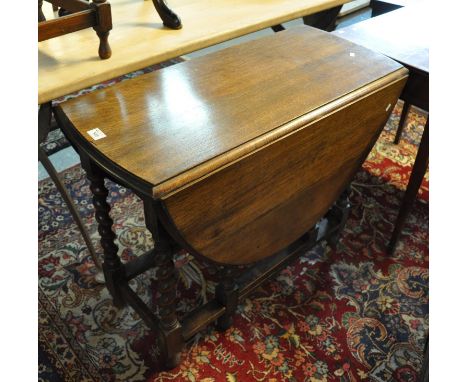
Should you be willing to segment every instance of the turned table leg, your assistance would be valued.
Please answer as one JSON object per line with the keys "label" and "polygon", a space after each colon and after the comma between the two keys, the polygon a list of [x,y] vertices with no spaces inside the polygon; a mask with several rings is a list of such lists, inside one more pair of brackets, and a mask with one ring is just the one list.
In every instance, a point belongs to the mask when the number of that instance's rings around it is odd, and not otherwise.
{"label": "turned table leg", "polygon": [[110,58],[112,53],[108,40],[109,33],[112,28],[112,21],[110,4],[105,0],[91,0],[93,1],[92,5],[96,8],[97,18],[99,22],[97,26],[93,27],[99,38],[100,42],[98,52],[101,59],[106,59]]}
{"label": "turned table leg", "polygon": [[107,201],[108,191],[104,183],[104,176],[100,169],[95,165],[82,157],[81,160],[82,166],[85,170],[88,178],[91,183],[90,188],[93,195],[93,203],[95,210],[95,216],[98,226],[98,231],[101,237],[100,241],[104,254],[104,260],[102,267],[107,287],[113,299],[113,302],[116,307],[123,307],[125,303],[119,288],[120,283],[124,282],[124,268],[118,255],[117,256],[118,248],[114,241],[116,236],[112,229],[113,221],[109,213],[111,208]]}
{"label": "turned table leg", "polygon": [[165,230],[159,223],[157,219],[156,206],[152,199],[144,199],[144,206],[146,225],[152,235],[154,242],[155,259],[157,288],[160,294],[157,304],[159,309],[159,328],[162,335],[160,336],[163,342],[161,345],[163,352],[165,366],[169,369],[176,367],[180,362],[180,353],[182,350],[184,342],[182,334],[182,327],[177,317],[176,310],[176,281],[177,283],[176,270],[173,261],[173,247],[171,238]]}
{"label": "turned table leg", "polygon": [[217,319],[216,326],[219,331],[225,331],[232,325],[233,319],[232,317],[236,310],[239,299],[239,295],[238,286],[236,282],[238,274],[238,269],[234,266],[224,266],[222,272],[222,278],[216,287],[215,294],[216,300],[225,307],[226,310],[222,316]]}

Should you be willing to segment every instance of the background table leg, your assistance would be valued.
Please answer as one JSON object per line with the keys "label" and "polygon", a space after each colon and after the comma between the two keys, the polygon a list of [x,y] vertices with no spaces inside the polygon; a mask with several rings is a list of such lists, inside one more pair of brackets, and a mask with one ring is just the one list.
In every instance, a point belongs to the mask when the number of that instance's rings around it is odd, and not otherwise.
{"label": "background table leg", "polygon": [[389,243],[388,250],[391,254],[394,250],[397,242],[399,238],[405,221],[411,207],[416,197],[428,166],[429,154],[429,119],[428,117],[424,130],[418,151],[410,178],[408,184],[398,216],[395,223],[391,239]]}
{"label": "background table leg", "polygon": [[412,106],[407,102],[405,100],[402,110],[397,130],[394,141],[395,144],[398,144],[400,140],[403,129],[406,121],[410,106]]}

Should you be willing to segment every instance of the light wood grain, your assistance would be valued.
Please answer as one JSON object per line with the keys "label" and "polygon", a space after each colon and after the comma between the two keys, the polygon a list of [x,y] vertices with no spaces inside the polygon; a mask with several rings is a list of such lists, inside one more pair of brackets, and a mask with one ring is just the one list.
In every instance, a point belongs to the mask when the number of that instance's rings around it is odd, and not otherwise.
{"label": "light wood grain", "polygon": [[[147,66],[283,22],[348,2],[344,0],[222,0],[218,1],[198,0],[170,0],[170,6],[182,18],[183,28],[179,30],[170,30],[164,27],[151,1],[139,0],[111,0],[113,28],[108,39],[113,52],[112,59],[100,60],[96,53],[97,38],[93,30],[84,30],[39,43],[39,70],[38,103],[43,103],[80,89]],[[47,18],[50,13],[49,4],[45,4],[44,9]]]}

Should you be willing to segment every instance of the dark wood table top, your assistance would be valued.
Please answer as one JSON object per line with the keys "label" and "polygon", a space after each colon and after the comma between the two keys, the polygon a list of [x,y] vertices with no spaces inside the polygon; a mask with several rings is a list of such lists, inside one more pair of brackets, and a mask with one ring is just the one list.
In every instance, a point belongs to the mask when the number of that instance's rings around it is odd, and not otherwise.
{"label": "dark wood table top", "polygon": [[[155,195],[162,195],[228,164],[289,132],[297,126],[337,108],[351,96],[358,96],[363,87],[401,69],[400,65],[384,56],[327,33],[308,27],[298,27],[264,38],[233,47],[133,79],[64,103],[61,107],[81,136],[92,144],[94,148],[115,164],[153,186]],[[98,127],[107,137],[95,141],[87,132]]]}
{"label": "dark wood table top", "polygon": [[333,34],[345,38],[350,41],[368,48],[382,53],[396,60],[412,70],[429,74],[429,20],[427,7],[421,2],[417,2],[416,4],[410,5],[341,29],[334,31]]}

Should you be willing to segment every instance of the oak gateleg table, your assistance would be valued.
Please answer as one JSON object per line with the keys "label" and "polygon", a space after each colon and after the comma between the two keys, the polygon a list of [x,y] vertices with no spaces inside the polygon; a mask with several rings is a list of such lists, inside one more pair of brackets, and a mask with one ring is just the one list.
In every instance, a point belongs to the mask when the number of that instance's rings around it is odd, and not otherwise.
{"label": "oak gateleg table", "polygon": [[[82,165],[90,182],[104,257],[103,269],[108,289],[116,306],[130,305],[158,337],[159,348],[166,367],[175,367],[179,362],[183,343],[212,322],[223,331],[231,325],[234,312],[240,300],[287,264],[324,239],[333,241],[343,226],[349,209],[346,189],[372,148],[387,120],[406,82],[407,70],[393,60],[317,29],[302,26],[225,49],[147,74],[60,104],[56,109],[57,121],[80,155]],[[132,190],[143,202],[146,225],[153,238],[155,248],[125,265],[120,260],[104,181],[106,177]],[[179,319],[176,313],[177,300],[175,294],[176,272],[172,257],[180,248],[218,265],[222,276],[213,299]],[[155,314],[129,286],[130,279],[156,266],[159,315]]]}
{"label": "oak gateleg table", "polygon": [[[284,32],[270,37],[270,43],[278,48],[274,52],[260,44],[257,49],[235,47],[231,65],[244,64],[245,73],[253,79],[263,79],[266,84],[259,88],[266,93],[268,103],[259,108],[241,102],[238,106],[244,113],[242,121],[254,121],[251,142],[236,141],[247,136],[235,134],[224,141],[229,145],[214,147],[221,151],[200,150],[209,165],[202,164],[199,154],[191,157],[193,170],[176,161],[157,168],[164,171],[149,178],[109,157],[109,152],[95,149],[103,142],[111,142],[111,130],[103,127],[102,122],[111,120],[88,112],[92,110],[112,110],[108,117],[119,118],[121,108],[113,103],[98,109],[103,92],[99,92],[67,102],[54,110],[59,125],[80,154],[82,164],[90,181],[104,256],[103,268],[107,286],[116,306],[131,305],[158,335],[167,368],[177,366],[182,343],[214,320],[220,329],[226,329],[238,302],[257,286],[320,240],[327,239],[333,242],[343,225],[349,208],[346,187],[374,144],[406,80],[406,69],[383,56],[345,42],[328,34],[304,27],[307,32]],[[53,99],[105,80],[264,28],[342,4],[346,1],[225,0],[214,8],[211,2],[182,0],[170,2],[185,25],[181,30],[168,30],[155,20],[153,5],[147,1],[114,0],[112,4],[114,28],[110,36],[113,53],[112,59],[102,61],[96,57],[93,31],[85,30],[39,43],[39,103],[47,107]],[[258,158],[254,152],[262,147],[269,148],[261,151],[266,162],[278,155],[291,161],[282,164],[281,174],[293,181],[286,186],[306,187],[308,191],[287,199],[280,192],[274,193],[275,209],[263,215],[240,194],[239,201],[245,203],[261,224],[251,222],[244,241],[242,232],[233,233],[230,242],[211,240],[224,232],[222,211],[213,207],[214,215],[205,217],[219,220],[220,226],[193,226],[193,217],[184,215],[184,192],[207,177],[215,182],[225,169],[241,166],[245,182],[253,181],[256,174],[246,157]],[[117,254],[104,181],[106,177],[130,188],[143,200],[146,224],[155,242],[154,249],[130,263],[122,264]],[[179,246],[222,265],[223,280],[216,289],[216,298],[180,320],[175,315],[173,251]],[[206,105],[208,122],[213,111],[224,112],[222,97],[204,98],[201,89],[217,88],[206,84],[191,88],[198,80],[207,79],[213,55],[189,62],[108,88],[109,93],[131,88],[137,83],[144,87],[147,78],[159,78],[153,85],[162,87],[156,95],[164,113],[180,106],[180,96],[193,92],[195,96],[184,101]],[[158,318],[127,285],[129,280],[153,266],[158,266],[157,279],[161,293]],[[303,147],[300,131],[316,123],[317,129],[326,129],[323,120],[335,127],[336,134],[318,136]],[[304,158],[315,152],[333,156],[337,138],[342,146],[339,157],[324,162],[328,167],[315,169]],[[131,112],[148,110],[144,88],[132,96],[132,89],[125,97],[125,102],[133,102]],[[106,138],[93,144],[86,140],[87,127],[100,125],[107,133]],[[237,274],[233,265],[253,263],[258,265],[242,275]],[[197,242],[200,227],[209,231],[212,239],[204,243]],[[148,147],[175,147],[153,136]],[[254,251],[245,251],[253,236],[263,232]],[[74,114],[73,105],[80,105],[88,120],[81,125],[79,114]],[[297,145],[299,155],[291,155],[279,142]],[[300,90],[294,101],[284,99],[289,89]],[[341,112],[345,109],[356,118],[348,125]],[[305,206],[315,206],[301,219],[295,219]],[[268,71],[284,76],[289,81],[275,81]],[[280,215],[287,217],[288,223],[283,226],[277,224]],[[164,123],[168,139],[171,135],[172,123]],[[275,172],[265,184],[271,188],[277,176]],[[237,204],[235,193],[228,187],[232,204]],[[170,160],[176,157],[159,153],[158,159]],[[330,66],[316,65],[314,59],[323,59]],[[232,125],[221,125],[219,131],[232,131]],[[231,75],[232,89],[246,84],[233,82]],[[353,131],[360,123],[365,127],[359,132]],[[114,143],[123,142],[122,137],[114,137]],[[256,88],[247,88],[251,98]],[[196,67],[202,78],[189,69]],[[295,171],[288,173],[288,166],[296,166]],[[182,141],[194,137],[181,135]],[[330,178],[320,179],[327,171]],[[199,148],[195,142],[189,151]],[[348,130],[336,128],[345,124]],[[225,65],[217,62],[220,71]],[[152,170],[152,166],[137,167]]]}
{"label": "oak gateleg table", "polygon": [[[174,19],[160,20],[154,8],[161,7],[164,1],[133,0],[111,0],[113,27],[108,39],[113,51],[111,59],[101,60],[96,54],[96,33],[89,28],[38,43],[38,103],[42,109],[39,114],[39,138],[44,138],[51,128],[50,124],[53,100],[93,85],[172,58],[269,27],[280,27],[281,23],[320,12],[327,12],[345,3],[350,0],[299,0],[292,2],[288,0],[225,0],[217,2],[215,7],[208,0],[172,0],[168,1],[169,11],[159,13],[172,15],[171,8],[176,14]],[[75,219],[96,264],[100,268],[94,248],[75,207],[52,164],[45,154],[39,149],[40,159],[52,177]],[[169,23],[172,28],[176,29],[179,17],[182,21],[183,27],[175,31],[164,26]],[[43,7],[45,18],[51,19],[51,7]]]}

